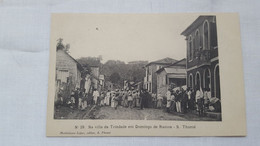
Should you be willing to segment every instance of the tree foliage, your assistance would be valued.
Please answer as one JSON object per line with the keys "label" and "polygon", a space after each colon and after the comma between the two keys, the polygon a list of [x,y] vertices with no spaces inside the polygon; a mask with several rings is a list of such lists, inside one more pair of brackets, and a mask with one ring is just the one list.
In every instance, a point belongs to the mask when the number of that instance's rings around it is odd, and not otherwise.
{"label": "tree foliage", "polygon": [[[83,79],[86,75],[91,73],[91,68],[92,66],[99,67],[100,69],[100,74],[104,75],[105,77],[105,81],[109,81],[113,83],[118,87],[122,87],[125,80],[129,81],[138,82],[143,81],[143,79],[145,75],[145,71],[143,67],[149,62],[145,61],[135,61],[131,63],[127,64],[125,62],[118,60],[109,60],[104,63],[101,62],[103,58],[100,54],[98,57],[82,57],[76,60],[83,66],[84,70],[82,74]],[[69,53],[70,45],[71,44],[68,44],[64,45],[63,40],[63,38],[58,38],[57,43],[56,50],[61,49]]]}
{"label": "tree foliage", "polygon": [[101,62],[100,58],[96,57],[81,57],[81,58],[76,60],[83,66],[101,66]]}
{"label": "tree foliage", "polygon": [[[108,60],[106,63],[102,64],[101,70],[101,74],[104,74],[106,78],[106,81],[110,81],[113,83],[115,83],[122,87],[125,80],[129,81],[138,82],[143,81],[143,80],[145,76],[145,71],[143,67],[145,66],[147,62],[143,62],[131,64],[126,64],[122,61],[116,60]],[[117,82],[113,81],[115,73],[119,73],[117,74],[121,77],[119,78],[117,78]],[[111,78],[112,74],[114,76]]]}
{"label": "tree foliage", "polygon": [[117,84],[119,83],[121,78],[118,72],[114,72],[114,74],[113,72],[109,78],[112,83]]}
{"label": "tree foliage", "polygon": [[70,45],[71,44],[68,44],[64,45],[63,42],[63,38],[59,38],[57,41],[56,50],[60,50],[59,49],[66,51],[68,53],[69,53]]}

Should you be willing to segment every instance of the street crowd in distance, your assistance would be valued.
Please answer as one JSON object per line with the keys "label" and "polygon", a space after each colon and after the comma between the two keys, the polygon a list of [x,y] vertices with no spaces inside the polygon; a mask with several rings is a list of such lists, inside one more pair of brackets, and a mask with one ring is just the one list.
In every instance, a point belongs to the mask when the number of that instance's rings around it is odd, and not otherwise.
{"label": "street crowd in distance", "polygon": [[220,102],[218,98],[212,98],[211,93],[209,89],[205,89],[197,88],[196,91],[188,87],[185,91],[185,89],[181,87],[179,87],[172,89],[168,89],[165,95],[158,94],[154,93],[150,93],[145,89],[138,90],[133,88],[131,89],[117,89],[110,91],[110,90],[98,92],[95,88],[92,95],[86,94],[78,88],[74,90],[69,98],[65,99],[62,96],[62,91],[59,91],[58,96],[58,102],[56,102],[56,108],[59,108],[61,106],[67,106],[73,109],[78,110],[85,110],[89,106],[98,106],[100,107],[105,106],[109,106],[117,111],[119,106],[131,109],[136,108],[142,110],[146,108],[152,108],[161,109],[169,113],[182,113],[184,114],[189,112],[196,113],[200,116],[204,116],[206,111],[210,111],[221,112],[221,106]]}

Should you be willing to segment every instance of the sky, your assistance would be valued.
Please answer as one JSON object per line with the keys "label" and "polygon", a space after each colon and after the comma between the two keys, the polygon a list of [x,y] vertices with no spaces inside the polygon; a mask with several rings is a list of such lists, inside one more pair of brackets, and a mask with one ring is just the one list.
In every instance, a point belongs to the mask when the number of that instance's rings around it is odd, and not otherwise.
{"label": "sky", "polygon": [[102,54],[103,62],[109,60],[120,60],[126,62],[144,60],[149,62],[168,57],[178,60],[182,59],[186,57],[186,44],[185,37],[180,34],[199,16],[195,14],[56,14],[52,16],[51,39],[63,38],[63,44],[70,44],[70,55],[77,59],[81,57],[89,57],[87,56],[96,57]]}

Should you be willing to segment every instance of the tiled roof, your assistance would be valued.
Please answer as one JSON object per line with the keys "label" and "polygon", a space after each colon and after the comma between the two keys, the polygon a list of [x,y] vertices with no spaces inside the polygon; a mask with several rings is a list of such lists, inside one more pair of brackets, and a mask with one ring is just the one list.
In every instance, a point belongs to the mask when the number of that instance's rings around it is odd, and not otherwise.
{"label": "tiled roof", "polygon": [[159,60],[153,61],[147,64],[146,66],[148,66],[152,64],[161,64],[168,65],[172,64],[177,61],[177,60],[167,57],[168,58],[164,58]]}

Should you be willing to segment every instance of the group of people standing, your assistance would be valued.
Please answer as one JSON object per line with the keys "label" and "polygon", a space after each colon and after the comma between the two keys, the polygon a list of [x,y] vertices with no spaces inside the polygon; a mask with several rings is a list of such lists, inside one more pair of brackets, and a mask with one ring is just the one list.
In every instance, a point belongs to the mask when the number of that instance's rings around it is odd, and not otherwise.
{"label": "group of people standing", "polygon": [[[209,109],[210,104],[211,94],[210,89],[204,88],[205,89],[197,88],[195,92],[193,89],[189,88],[188,87],[185,91],[183,88],[180,88],[176,90],[168,89],[165,96],[166,98],[166,111],[169,112],[185,113],[197,110],[199,116],[203,116],[205,112],[205,110]],[[164,98],[163,99],[162,95],[158,94],[157,100],[153,100],[156,102],[153,104],[157,105],[157,108],[162,108],[162,102]],[[214,108],[218,110],[221,108],[215,107]]]}
{"label": "group of people standing", "polygon": [[[169,112],[185,113],[193,111],[197,111],[200,116],[204,115],[205,110],[210,109],[211,102],[210,102],[212,98],[211,95],[210,89],[206,88],[202,89],[197,87],[196,90],[189,88],[188,87],[185,91],[182,87],[176,90],[170,89],[169,88],[165,95],[153,93],[152,94],[148,93],[146,89],[138,90],[132,89],[128,90],[120,89],[122,90],[117,89],[113,91],[108,90],[100,92],[94,88],[92,94],[85,93],[78,88],[73,91],[67,104],[69,104],[71,108],[75,108],[85,110],[87,106],[91,105],[106,106],[110,106],[115,109],[116,109],[120,106],[127,108],[134,108],[143,109],[148,107],[150,108],[165,109],[166,112],[171,113]],[[214,109],[216,111],[221,111],[220,102],[221,101],[215,100]],[[62,101],[64,99],[61,97]]]}
{"label": "group of people standing", "polygon": [[150,98],[150,94],[145,90],[133,90],[135,89],[126,90],[122,89],[122,90],[117,89],[113,91],[108,90],[100,92],[96,89],[93,90],[92,94],[89,94],[84,92],[78,88],[75,89],[77,90],[73,90],[69,98],[65,99],[63,97],[60,91],[58,95],[59,100],[58,105],[69,105],[71,109],[72,108],[75,109],[84,110],[89,106],[93,105],[104,106],[110,106],[115,109],[119,106],[121,106],[127,108],[138,108],[143,109],[144,107],[148,107],[148,102]]}
{"label": "group of people standing", "polygon": [[55,105],[58,106],[70,106],[70,108],[84,110],[90,105],[99,103],[98,102],[99,93],[95,88],[92,95],[86,93],[79,88],[74,89],[76,90],[72,90],[72,91],[68,98],[65,98],[63,97],[67,97],[62,94],[62,90],[61,89],[58,93],[58,103],[57,101]]}
{"label": "group of people standing", "polygon": [[118,106],[120,106],[128,108],[138,108],[143,109],[143,107],[147,107],[147,101],[149,94],[146,90],[140,90],[142,91],[131,89],[133,90],[126,90],[122,89],[120,90],[118,89],[114,91],[107,90],[105,93],[105,91],[101,92],[101,94],[98,98],[98,100],[97,105],[104,106],[110,106],[113,108],[117,109]]}

